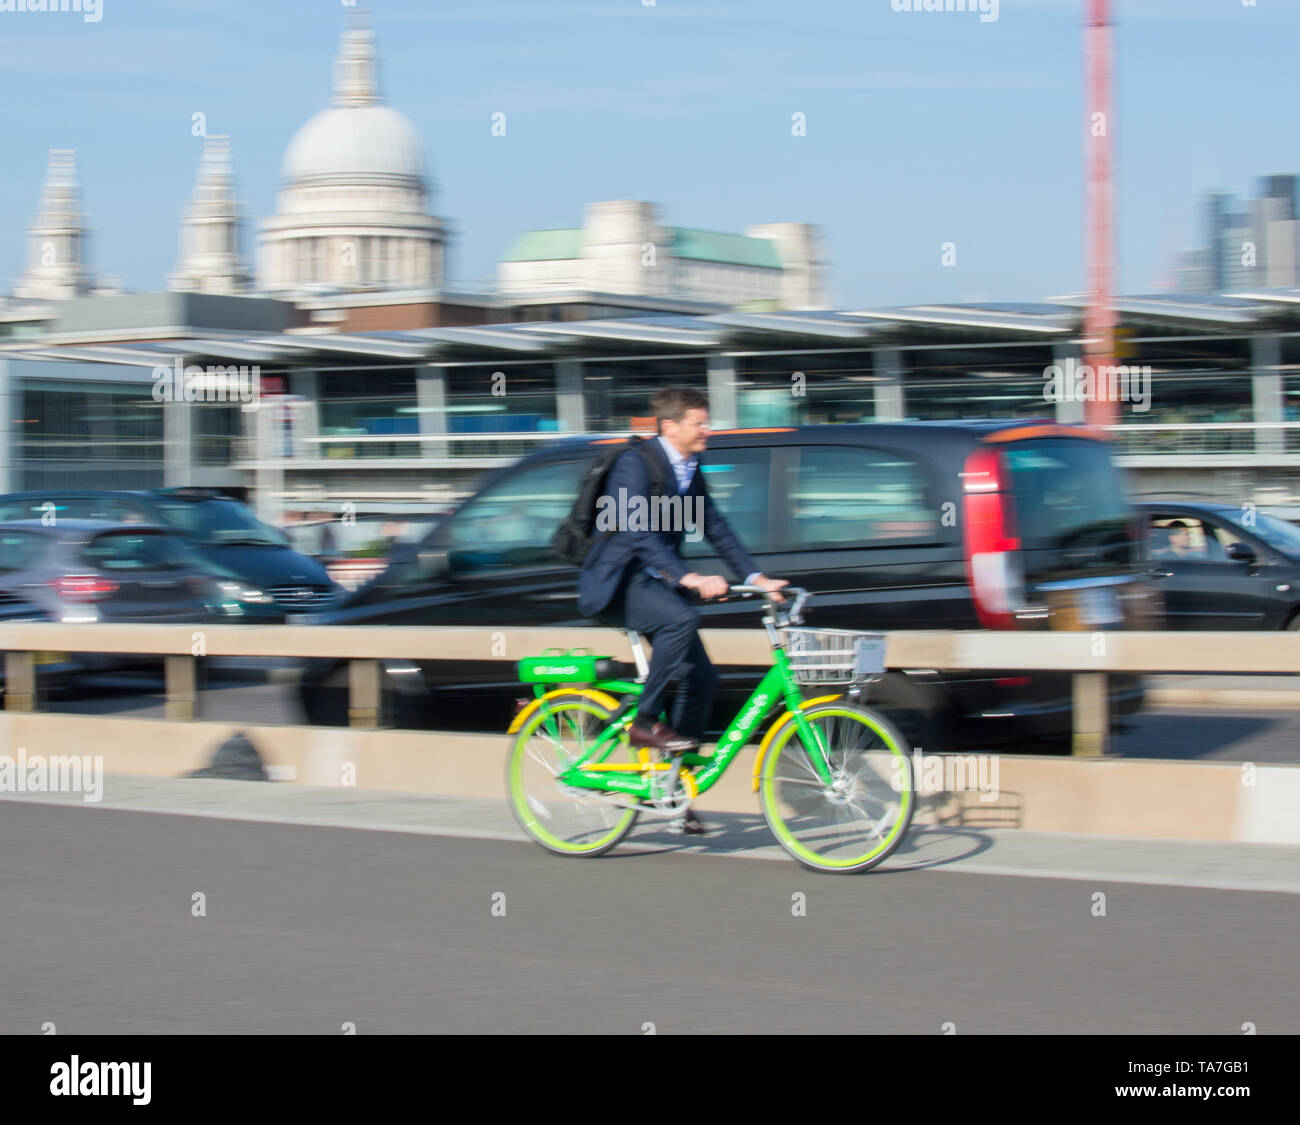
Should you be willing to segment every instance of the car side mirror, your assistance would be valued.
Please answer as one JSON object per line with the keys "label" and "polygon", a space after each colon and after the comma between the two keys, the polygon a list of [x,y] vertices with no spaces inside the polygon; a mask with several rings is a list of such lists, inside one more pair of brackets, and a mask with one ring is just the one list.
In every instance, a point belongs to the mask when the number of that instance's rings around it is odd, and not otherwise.
{"label": "car side mirror", "polygon": [[1238,541],[1229,544],[1226,548],[1226,553],[1229,560],[1250,564],[1257,560],[1256,552],[1245,543]]}

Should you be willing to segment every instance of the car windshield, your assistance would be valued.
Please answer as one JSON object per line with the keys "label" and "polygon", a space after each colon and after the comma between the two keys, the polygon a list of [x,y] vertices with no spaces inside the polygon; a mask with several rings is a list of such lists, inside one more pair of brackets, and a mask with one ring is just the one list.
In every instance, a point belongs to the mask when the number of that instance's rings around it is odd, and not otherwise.
{"label": "car windshield", "polygon": [[221,499],[194,501],[157,500],[158,509],[166,521],[191,533],[201,542],[210,546],[233,545],[284,546],[288,543],[282,533],[258,520],[246,507],[234,501]]}
{"label": "car windshield", "polygon": [[1269,545],[1289,556],[1300,558],[1300,528],[1276,517],[1250,509],[1245,512],[1233,509],[1223,513],[1232,523],[1261,539]]}
{"label": "car windshield", "polygon": [[537,565],[560,565],[551,550],[551,536],[573,506],[584,470],[594,458],[579,460],[551,461],[525,466],[468,500],[450,519],[439,524],[432,538],[450,553],[451,566],[458,571]]}
{"label": "car windshield", "polygon": [[95,536],[82,550],[82,559],[98,569],[110,571],[153,570],[178,569],[188,564],[188,554],[169,533],[151,531],[131,532],[113,531]]}

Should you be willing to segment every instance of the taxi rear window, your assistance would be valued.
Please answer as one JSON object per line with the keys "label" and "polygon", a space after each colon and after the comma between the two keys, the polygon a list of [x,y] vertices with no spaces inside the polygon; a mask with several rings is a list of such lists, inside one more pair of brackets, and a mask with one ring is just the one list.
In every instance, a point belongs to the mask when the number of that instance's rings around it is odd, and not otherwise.
{"label": "taxi rear window", "polygon": [[1049,437],[1029,439],[1008,444],[1004,449],[1014,496],[1016,529],[1024,550],[1097,546],[1124,540],[1131,536],[1131,516],[1120,472],[1110,459],[1108,447],[1101,442],[1080,438]]}

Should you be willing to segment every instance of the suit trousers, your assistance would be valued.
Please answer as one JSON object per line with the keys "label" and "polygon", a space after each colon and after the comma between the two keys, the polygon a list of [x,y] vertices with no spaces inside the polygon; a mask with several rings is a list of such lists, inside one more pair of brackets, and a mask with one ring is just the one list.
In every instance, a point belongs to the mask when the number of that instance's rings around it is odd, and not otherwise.
{"label": "suit trousers", "polygon": [[679,688],[669,725],[684,737],[701,738],[705,731],[719,678],[698,635],[700,615],[682,593],[639,569],[633,571],[609,606],[596,617],[606,624],[635,630],[649,638],[653,647],[648,678],[638,705],[639,720],[647,727],[659,720],[671,682],[679,680]]}

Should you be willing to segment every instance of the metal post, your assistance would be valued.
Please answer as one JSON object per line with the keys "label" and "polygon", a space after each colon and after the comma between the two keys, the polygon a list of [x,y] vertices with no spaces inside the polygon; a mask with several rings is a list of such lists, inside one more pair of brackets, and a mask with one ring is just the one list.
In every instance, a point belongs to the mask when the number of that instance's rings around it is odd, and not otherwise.
{"label": "metal post", "polygon": [[[1071,341],[1057,344],[1053,350],[1053,362],[1062,374],[1062,390],[1066,390],[1071,386],[1069,377],[1082,363],[1080,347],[1077,342]],[[1055,418],[1060,423],[1082,423],[1084,419],[1084,406],[1082,400],[1062,395],[1058,397],[1055,406]]]}
{"label": "metal post", "polygon": [[557,402],[557,418],[560,431],[566,433],[581,433],[586,431],[588,422],[584,393],[584,365],[579,361],[567,360],[555,363]]}
{"label": "metal post", "polygon": [[293,457],[320,456],[322,449],[321,445],[307,440],[319,436],[319,383],[318,372],[310,367],[289,371],[289,384],[296,401],[293,415],[292,428],[293,433],[292,452]]}
{"label": "metal post", "polygon": [[[1281,364],[1281,338],[1275,334],[1254,335],[1251,340],[1253,422],[1259,423],[1276,423],[1285,421],[1285,400],[1282,376],[1279,369]],[[1285,431],[1270,428],[1255,430],[1254,453],[1279,453],[1285,452]]]}
{"label": "metal post", "polygon": [[36,710],[36,682],[34,653],[26,651],[10,651],[5,653],[5,673],[6,679],[4,693],[5,710],[12,711],[31,712]]}
{"label": "metal post", "polygon": [[184,388],[174,389],[175,397],[163,403],[164,455],[164,482],[167,487],[182,487],[192,483],[194,460],[194,444],[192,404],[180,397]]}
{"label": "metal post", "polygon": [[1072,751],[1075,757],[1100,757],[1108,753],[1109,731],[1109,703],[1107,685],[1107,675],[1103,673],[1076,673],[1073,677],[1073,730]]}
{"label": "metal post", "polygon": [[165,682],[166,694],[165,715],[168,720],[188,721],[195,718],[196,693],[196,661],[193,656],[181,654],[165,656]]}
{"label": "metal post", "polygon": [[261,399],[260,408],[252,414],[252,425],[257,436],[257,457],[255,510],[258,517],[264,522],[277,527],[283,522],[283,461],[280,437],[282,422],[283,396],[268,396]]}
{"label": "metal post", "polygon": [[[446,368],[434,365],[422,365],[417,370],[416,383],[419,429],[421,434],[444,434],[448,433],[447,408],[447,383]],[[446,458],[449,454],[449,448],[446,442],[419,442],[421,458]]]}
{"label": "metal post", "polygon": [[380,666],[378,661],[373,659],[354,659],[349,661],[349,727],[371,729],[380,727]]}
{"label": "metal post", "polygon": [[906,419],[905,391],[903,384],[903,373],[902,354],[898,349],[889,348],[876,350],[873,354],[873,373],[879,377],[874,384],[874,420],[878,422],[899,421]]}
{"label": "metal post", "polygon": [[0,356],[0,491],[6,492],[20,488],[19,475],[15,470],[12,459],[14,446],[11,441],[11,419],[24,417],[22,410],[23,391],[16,380],[11,381],[9,361]]}
{"label": "metal post", "polygon": [[739,425],[738,403],[734,357],[723,355],[709,355],[707,362],[707,388],[711,426],[715,429],[731,429]]}

